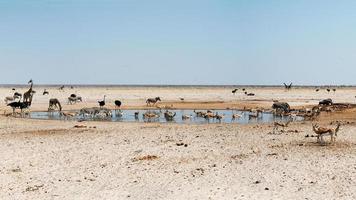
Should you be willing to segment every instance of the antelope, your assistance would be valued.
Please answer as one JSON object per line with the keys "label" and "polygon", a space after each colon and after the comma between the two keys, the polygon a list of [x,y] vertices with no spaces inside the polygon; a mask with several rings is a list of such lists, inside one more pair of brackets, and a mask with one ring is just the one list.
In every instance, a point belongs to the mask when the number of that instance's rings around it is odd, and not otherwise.
{"label": "antelope", "polygon": [[219,120],[220,123],[221,121],[224,117],[224,115],[220,115],[217,113],[216,112],[215,117],[216,119]]}
{"label": "antelope", "polygon": [[197,117],[203,117],[207,114],[205,112],[199,111],[194,110],[194,114],[195,113]]}
{"label": "antelope", "polygon": [[233,121],[241,117],[242,117],[242,116],[238,114],[234,114],[233,113],[232,118]]}
{"label": "antelope", "polygon": [[323,137],[324,136],[330,135],[331,139],[331,143],[335,142],[335,136],[337,136],[337,132],[339,131],[341,125],[342,124],[338,123],[336,128],[334,128],[320,127],[316,124],[313,125],[313,130],[317,135],[317,142],[323,144],[325,144]]}
{"label": "antelope", "polygon": [[280,122],[274,122],[273,134],[274,132],[275,134],[276,129],[278,132],[278,127],[282,127],[284,133],[285,126],[286,127],[288,127],[289,123],[290,125],[291,120],[287,121],[286,123]]}
{"label": "antelope", "polygon": [[65,112],[61,111],[59,112],[60,116],[66,117],[64,118],[66,119],[70,118],[75,117],[76,113],[69,112]]}
{"label": "antelope", "polygon": [[207,112],[204,116],[204,118],[208,120],[212,118],[215,118],[215,114],[210,111],[211,112]]}

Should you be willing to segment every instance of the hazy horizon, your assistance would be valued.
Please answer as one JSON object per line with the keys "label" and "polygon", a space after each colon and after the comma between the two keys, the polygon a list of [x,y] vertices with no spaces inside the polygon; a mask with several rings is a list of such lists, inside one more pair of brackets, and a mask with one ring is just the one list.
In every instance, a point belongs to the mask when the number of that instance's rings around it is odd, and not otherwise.
{"label": "hazy horizon", "polygon": [[341,1],[304,0],[298,1],[235,1],[221,0],[173,1],[155,0],[151,1],[127,0],[88,0],[24,1],[0,1],[0,69],[1,75],[0,84],[26,84],[29,79],[34,79],[36,84],[40,84],[139,85],[280,85],[291,82],[297,85],[355,85],[356,65],[356,1],[345,0]]}

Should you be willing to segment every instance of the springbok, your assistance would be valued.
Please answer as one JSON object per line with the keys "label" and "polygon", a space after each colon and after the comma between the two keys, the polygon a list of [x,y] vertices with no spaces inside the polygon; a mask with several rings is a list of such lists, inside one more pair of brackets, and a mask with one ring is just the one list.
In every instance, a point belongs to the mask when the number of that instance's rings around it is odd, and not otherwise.
{"label": "springbok", "polygon": [[274,131],[278,131],[278,128],[281,127],[282,127],[284,133],[284,131],[285,127],[289,127],[288,126],[291,122],[293,120],[290,120],[284,123],[282,122],[274,122],[273,134],[274,133],[276,132]]}
{"label": "springbok", "polygon": [[331,139],[331,143],[335,142],[335,136],[337,136],[337,132],[339,131],[341,125],[342,124],[338,123],[336,128],[334,128],[320,127],[316,124],[313,125],[313,130],[317,135],[317,142],[323,144],[325,144],[323,137],[324,136],[330,135]]}

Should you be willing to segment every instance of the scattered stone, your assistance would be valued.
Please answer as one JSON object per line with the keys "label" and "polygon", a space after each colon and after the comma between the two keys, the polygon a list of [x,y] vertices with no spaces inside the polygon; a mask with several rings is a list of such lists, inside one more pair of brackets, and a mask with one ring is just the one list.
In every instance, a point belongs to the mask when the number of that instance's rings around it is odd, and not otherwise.
{"label": "scattered stone", "polygon": [[132,160],[135,161],[149,160],[153,160],[158,159],[158,156],[154,155],[145,155],[147,156],[136,157]]}
{"label": "scattered stone", "polygon": [[74,128],[87,128],[87,126],[83,125],[75,125]]}
{"label": "scattered stone", "polygon": [[135,153],[140,153],[144,150],[140,149],[135,151],[133,152]]}
{"label": "scattered stone", "polygon": [[262,182],[258,180],[254,182],[254,184],[258,184]]}
{"label": "scattered stone", "polygon": [[17,168],[11,169],[11,171],[16,173],[17,172],[22,172],[22,169],[21,171],[20,167],[17,166]]}
{"label": "scattered stone", "polygon": [[236,160],[239,159],[247,158],[249,156],[245,154],[237,154],[239,155],[235,155],[231,156],[231,158]]}
{"label": "scattered stone", "polygon": [[39,189],[45,185],[42,184],[40,185],[29,186],[26,188],[26,192],[30,192],[39,190]]}

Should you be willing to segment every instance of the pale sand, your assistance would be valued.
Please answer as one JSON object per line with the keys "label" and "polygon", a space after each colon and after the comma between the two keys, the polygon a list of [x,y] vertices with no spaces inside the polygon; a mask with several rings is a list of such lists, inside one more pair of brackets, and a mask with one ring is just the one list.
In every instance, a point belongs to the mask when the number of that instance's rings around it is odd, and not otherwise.
{"label": "pale sand", "polygon": [[[310,122],[293,123],[287,130],[298,130],[278,135],[271,134],[272,124],[252,124],[248,125],[230,124],[188,125],[145,123],[78,122],[72,121],[51,121],[24,119],[0,116],[0,155],[2,159],[0,163],[0,199],[356,199],[356,152],[356,126],[352,123],[343,125],[334,145],[319,146],[314,137],[304,137],[312,134]],[[294,106],[303,106],[315,104],[321,99],[331,97],[337,102],[355,103],[356,88],[338,89],[337,93],[322,91],[317,93],[312,89],[297,89],[287,92],[282,89],[270,88],[256,88],[247,90],[256,93],[256,97],[245,97],[239,90],[235,96],[231,94],[231,88],[107,88],[80,88],[63,92],[47,88],[51,96],[42,96],[43,88],[35,88],[36,92],[32,110],[46,110],[49,97],[57,97],[63,102],[70,93],[79,93],[84,99],[85,103],[74,105],[64,105],[65,111],[88,106],[96,106],[96,101],[102,98],[103,94],[108,94],[108,104],[115,99],[121,99],[127,108],[143,107],[147,97],[161,96],[163,101],[160,105],[172,105],[187,108],[264,107],[269,108],[272,104],[272,100],[286,100]],[[341,113],[323,114],[318,123],[325,125],[339,119],[350,122],[356,122],[355,112],[354,110]],[[0,88],[0,99],[10,94],[11,88]],[[11,111],[1,103],[1,113]],[[185,101],[194,103],[179,103],[179,97],[184,97]],[[149,155],[158,156],[151,159],[139,159]],[[73,127],[79,124],[89,128],[78,129]]]}

